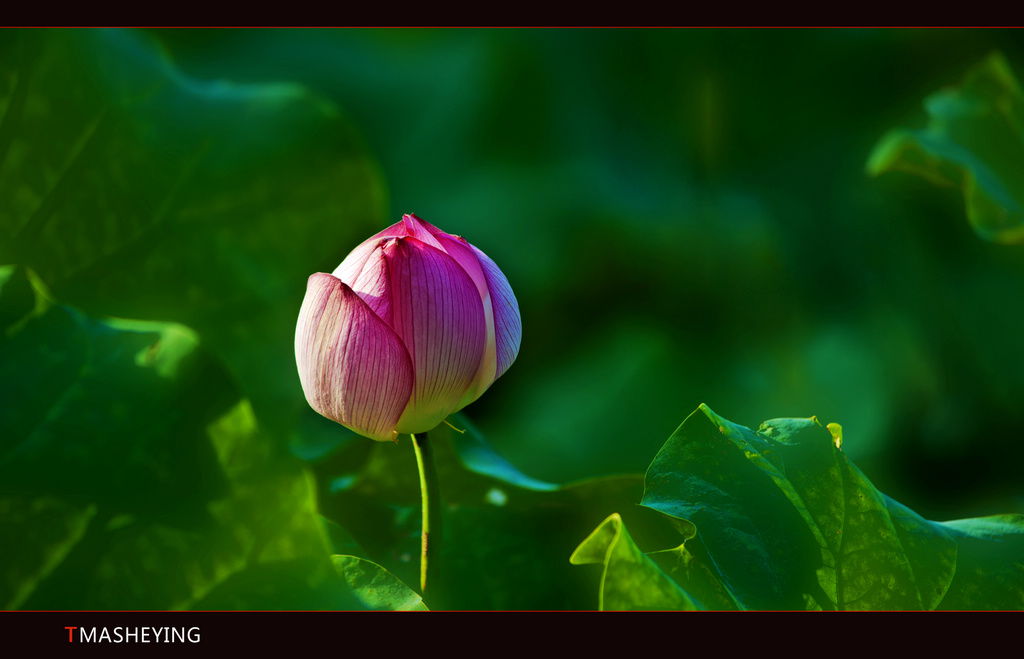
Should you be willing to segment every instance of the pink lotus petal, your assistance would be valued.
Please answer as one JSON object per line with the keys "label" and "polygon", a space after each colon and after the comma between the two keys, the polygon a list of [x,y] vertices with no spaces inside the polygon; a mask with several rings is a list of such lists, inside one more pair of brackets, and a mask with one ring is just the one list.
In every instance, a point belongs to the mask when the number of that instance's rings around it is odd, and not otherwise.
{"label": "pink lotus petal", "polygon": [[[351,279],[338,277],[353,290],[386,325],[392,327],[392,302],[391,278],[385,252],[389,244],[395,242],[394,238],[384,238],[369,251],[363,250],[343,274]],[[336,277],[349,260],[349,258],[335,272]],[[363,262],[359,270],[355,268],[359,261]]]}
{"label": "pink lotus petal", "polygon": [[464,394],[459,407],[463,407],[476,400],[494,382],[496,370],[496,347],[492,306],[487,280],[480,262],[472,246],[462,238],[440,232],[441,235],[435,236],[445,252],[454,258],[470,276],[476,286],[482,302],[485,316],[486,332],[486,342],[483,359],[472,384]]}
{"label": "pink lotus petal", "polygon": [[420,432],[432,429],[448,415],[461,408],[463,396],[476,377],[486,347],[486,322],[482,303],[475,284],[455,259],[442,251],[413,238],[399,238],[393,244],[393,253],[389,255],[392,283],[394,328],[411,356],[416,377],[411,400],[398,425],[399,432]]}
{"label": "pink lotus petal", "polygon": [[386,239],[376,237],[365,241],[352,250],[332,274],[343,282],[351,286],[356,282],[368,266],[372,267],[374,253]]}
{"label": "pink lotus petal", "polygon": [[296,331],[296,359],[303,390],[310,405],[318,412],[365,436],[381,441],[390,441],[396,436],[395,431],[413,390],[413,370],[411,360],[401,341],[394,331],[378,318],[362,299],[345,284],[332,275],[320,273],[310,276]]}
{"label": "pink lotus petal", "polygon": [[440,249],[456,260],[469,275],[474,282],[482,300],[490,296],[486,277],[479,259],[473,247],[461,237],[454,236],[441,232],[441,235],[436,235],[435,237]]}

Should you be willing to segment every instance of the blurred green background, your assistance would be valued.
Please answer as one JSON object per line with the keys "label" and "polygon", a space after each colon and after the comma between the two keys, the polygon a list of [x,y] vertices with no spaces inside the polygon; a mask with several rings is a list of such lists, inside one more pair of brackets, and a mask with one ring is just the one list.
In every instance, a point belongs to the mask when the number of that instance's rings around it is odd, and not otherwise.
{"label": "blurred green background", "polygon": [[[464,413],[497,451],[528,476],[555,484],[644,471],[665,440],[701,402],[735,423],[755,427],[767,418],[812,416],[844,426],[844,451],[883,491],[931,520],[1024,511],[1024,247],[986,241],[971,229],[961,191],[900,172],[869,176],[865,168],[874,147],[892,127],[925,127],[924,97],[961,81],[970,69],[998,50],[1018,75],[1024,73],[1024,38],[1016,30],[625,30],[269,30],[5,31],[0,35],[0,262],[20,266],[3,272],[0,360],[0,462],[5,606],[19,608],[341,608],[353,603],[332,588],[318,557],[348,546],[358,555],[407,563],[397,545],[414,547],[415,519],[415,500],[391,505],[382,490],[366,489],[353,501],[332,500],[391,459],[416,477],[409,446],[374,445],[315,415],[303,399],[294,365],[293,328],[308,274],[331,270],[363,239],[411,212],[483,249],[502,268],[518,297],[525,331],[516,364]],[[461,608],[569,608],[587,605],[574,591],[519,598],[493,585],[491,597],[454,599]],[[515,529],[521,543],[544,544],[560,525],[556,516]],[[521,522],[548,515],[542,487],[523,495]],[[153,585],[154,565],[191,565],[170,584]],[[504,560],[533,551],[484,538]],[[1010,162],[1024,166],[1020,144],[1008,144]],[[579,523],[584,535],[610,511]],[[293,571],[264,568],[284,556]],[[113,576],[130,554],[139,566]],[[325,536],[319,512],[336,525]],[[282,537],[282,518],[297,528]]]}

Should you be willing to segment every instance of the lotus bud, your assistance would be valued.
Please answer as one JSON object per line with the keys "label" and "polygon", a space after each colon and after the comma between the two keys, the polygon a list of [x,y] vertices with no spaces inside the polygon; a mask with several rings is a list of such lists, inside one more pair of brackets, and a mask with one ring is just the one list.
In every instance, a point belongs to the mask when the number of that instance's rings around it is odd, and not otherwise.
{"label": "lotus bud", "polygon": [[521,343],[521,319],[517,301],[505,276],[488,256],[459,236],[450,235],[411,214],[357,246],[332,274],[318,273],[310,276],[297,323],[295,344],[298,372],[307,401],[314,410],[364,436],[381,441],[395,440],[400,433],[412,434],[429,431],[453,413],[477,399],[515,360]]}

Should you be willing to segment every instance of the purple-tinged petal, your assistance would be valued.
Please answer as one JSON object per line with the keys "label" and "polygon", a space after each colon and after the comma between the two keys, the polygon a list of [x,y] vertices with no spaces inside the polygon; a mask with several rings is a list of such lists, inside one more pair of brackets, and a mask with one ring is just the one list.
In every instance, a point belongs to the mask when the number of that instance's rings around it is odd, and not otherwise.
{"label": "purple-tinged petal", "polygon": [[485,317],[487,338],[482,361],[472,384],[464,394],[460,408],[476,400],[493,382],[496,377],[496,353],[495,330],[491,299],[486,277],[479,259],[472,246],[462,238],[441,233],[436,237],[446,253],[453,257],[473,280],[482,301]]}
{"label": "purple-tinged petal", "polygon": [[516,358],[520,349],[522,334],[522,322],[518,304],[508,280],[493,261],[479,249],[471,246],[478,256],[487,280],[493,312],[496,347],[496,372],[494,378],[498,378],[509,368]]}
{"label": "purple-tinged petal", "polygon": [[464,395],[476,377],[486,345],[486,323],[482,303],[474,282],[457,262],[444,252],[413,238],[401,238],[388,246],[394,250],[389,256],[392,278],[394,328],[411,356],[416,378],[411,400],[398,425],[399,432],[415,433],[430,430],[450,414],[461,408]]}
{"label": "purple-tinged petal", "polygon": [[296,331],[296,357],[301,383],[308,402],[317,412],[363,435],[379,441],[391,441],[396,435],[396,427],[409,400],[413,387],[413,370],[411,360],[400,339],[393,330],[377,317],[366,303],[344,283],[332,275],[319,273],[310,276]]}
{"label": "purple-tinged petal", "polygon": [[474,282],[482,299],[489,297],[489,290],[485,274],[479,259],[473,247],[461,237],[448,235],[442,233],[435,237],[441,249],[458,262]]}

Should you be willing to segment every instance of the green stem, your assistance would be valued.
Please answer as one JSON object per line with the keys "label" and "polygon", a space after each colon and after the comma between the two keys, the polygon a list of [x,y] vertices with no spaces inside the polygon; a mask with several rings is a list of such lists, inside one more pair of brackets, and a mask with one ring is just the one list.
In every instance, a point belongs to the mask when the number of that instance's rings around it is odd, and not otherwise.
{"label": "green stem", "polygon": [[422,510],[422,543],[420,583],[422,594],[426,594],[428,583],[436,585],[439,566],[439,559],[442,540],[441,505],[436,467],[428,441],[428,434],[425,432],[412,435],[418,468],[421,488]]}

